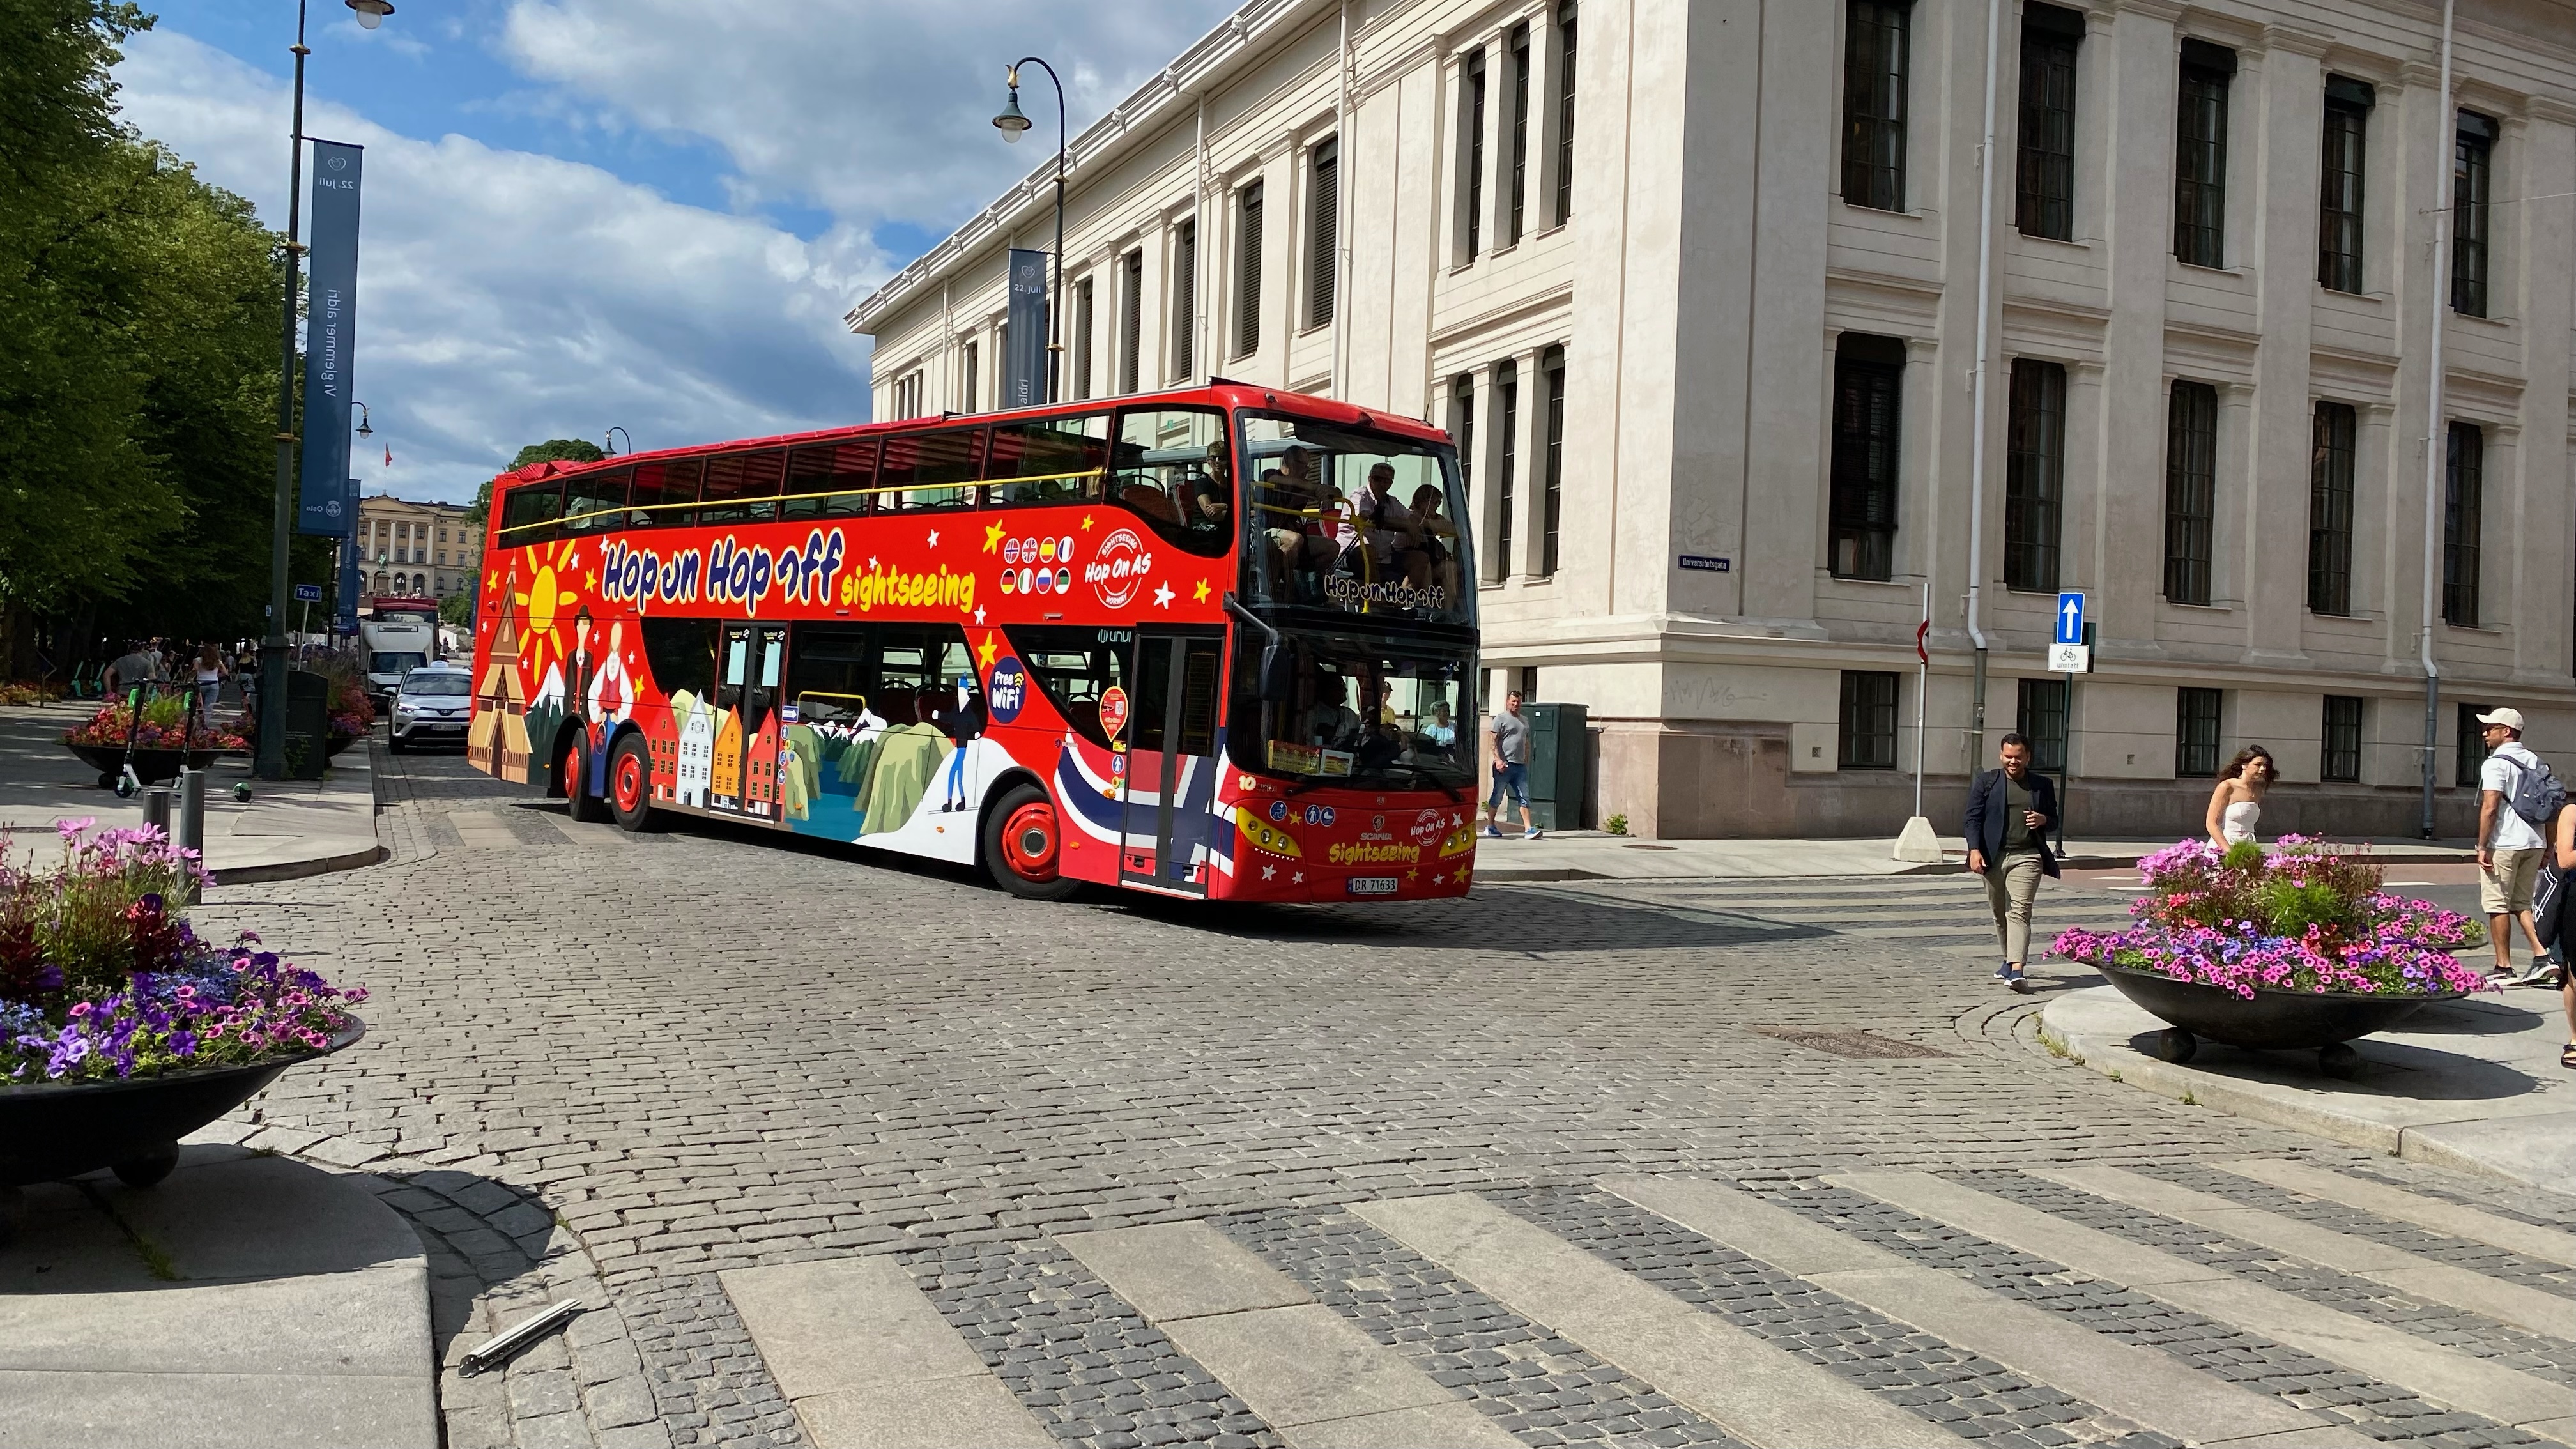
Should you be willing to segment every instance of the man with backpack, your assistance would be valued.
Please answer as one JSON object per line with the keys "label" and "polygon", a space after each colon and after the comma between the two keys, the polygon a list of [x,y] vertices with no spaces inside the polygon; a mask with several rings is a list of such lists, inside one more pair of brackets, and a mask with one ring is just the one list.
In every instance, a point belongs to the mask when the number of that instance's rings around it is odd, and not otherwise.
{"label": "man with backpack", "polygon": [[2480,816],[2477,857],[2481,872],[2481,906],[2487,914],[2497,980],[2510,981],[2516,976],[2510,961],[2510,928],[2518,923],[2536,958],[2545,955],[2532,914],[2534,882],[2547,846],[2545,832],[2568,801],[2565,788],[2548,765],[2521,743],[2524,720],[2518,710],[2506,706],[2476,717],[2490,753],[2481,768]]}

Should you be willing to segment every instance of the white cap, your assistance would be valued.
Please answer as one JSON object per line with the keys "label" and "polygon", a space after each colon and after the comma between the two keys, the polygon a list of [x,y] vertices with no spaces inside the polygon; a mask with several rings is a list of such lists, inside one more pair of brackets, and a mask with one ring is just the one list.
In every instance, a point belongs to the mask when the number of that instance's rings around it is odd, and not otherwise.
{"label": "white cap", "polygon": [[2511,707],[2502,707],[2475,717],[2480,724],[2502,725],[2519,733],[2524,729],[2524,718],[2519,711]]}

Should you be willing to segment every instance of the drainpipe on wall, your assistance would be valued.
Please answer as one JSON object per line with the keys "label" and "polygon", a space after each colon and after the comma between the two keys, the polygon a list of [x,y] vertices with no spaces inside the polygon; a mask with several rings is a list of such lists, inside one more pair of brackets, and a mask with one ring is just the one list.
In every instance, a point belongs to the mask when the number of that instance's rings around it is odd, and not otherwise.
{"label": "drainpipe on wall", "polygon": [[1334,292],[1331,341],[1330,380],[1325,395],[1343,400],[1345,317],[1347,299],[1348,211],[1346,200],[1349,191],[1350,147],[1347,139],[1352,65],[1349,0],[1342,0],[1339,13],[1340,37],[1337,53],[1338,91],[1335,127],[1335,254],[1332,260]]}
{"label": "drainpipe on wall", "polygon": [[1974,648],[1972,714],[1967,769],[1972,777],[1984,759],[1989,643],[1981,628],[1983,509],[1988,411],[1987,390],[1991,341],[1995,172],[2004,0],[1989,0],[1987,69],[1985,78],[1984,123],[1980,154],[1980,212],[1977,281],[1976,355],[1972,376],[1972,446],[1970,476],[1970,529],[1965,624]]}
{"label": "drainpipe on wall", "polygon": [[[2421,756],[2421,835],[2428,840],[2434,837],[2439,697],[2439,674],[2433,650],[2446,453],[2444,419],[2446,370],[2443,346],[2445,315],[2448,309],[2448,250],[2454,194],[2452,175],[2455,164],[2437,166],[2437,206],[2433,212],[2431,283],[2430,371],[2425,445],[2425,501],[2420,649],[2425,679],[2425,710]],[[2457,125],[2453,99],[2453,25],[2455,0],[2445,0],[2442,32],[2439,137],[2444,144],[2436,155],[2447,158],[2455,154]]]}

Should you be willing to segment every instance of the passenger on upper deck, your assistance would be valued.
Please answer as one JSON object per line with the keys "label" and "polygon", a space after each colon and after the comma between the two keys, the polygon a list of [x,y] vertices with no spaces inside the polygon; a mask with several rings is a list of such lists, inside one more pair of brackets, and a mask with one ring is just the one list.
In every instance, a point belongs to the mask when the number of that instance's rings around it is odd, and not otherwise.
{"label": "passenger on upper deck", "polygon": [[1420,589],[1429,583],[1432,563],[1412,510],[1391,496],[1396,474],[1392,465],[1381,461],[1370,468],[1365,485],[1355,492],[1351,500],[1353,523],[1359,542],[1366,547],[1373,581],[1387,581],[1401,575],[1409,585]]}
{"label": "passenger on upper deck", "polygon": [[1338,504],[1331,491],[1313,477],[1311,451],[1292,445],[1281,456],[1281,468],[1264,473],[1259,497],[1265,527],[1278,565],[1278,593],[1284,596],[1296,573],[1317,574],[1332,564],[1341,552],[1325,517]]}

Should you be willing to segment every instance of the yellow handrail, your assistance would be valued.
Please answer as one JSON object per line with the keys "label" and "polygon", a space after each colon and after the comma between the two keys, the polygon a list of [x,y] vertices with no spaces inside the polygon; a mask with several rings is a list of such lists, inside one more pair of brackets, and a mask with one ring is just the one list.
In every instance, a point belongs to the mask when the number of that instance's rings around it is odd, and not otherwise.
{"label": "yellow handrail", "polygon": [[1105,467],[1078,471],[983,480],[965,480],[949,483],[923,483],[888,485],[814,493],[789,493],[734,500],[697,500],[651,505],[624,505],[497,529],[496,536],[548,527],[561,527],[591,519],[685,508],[722,507],[730,503],[756,504],[787,499],[815,499],[919,492],[945,488],[969,488],[1076,479],[1104,476],[1109,470]]}

